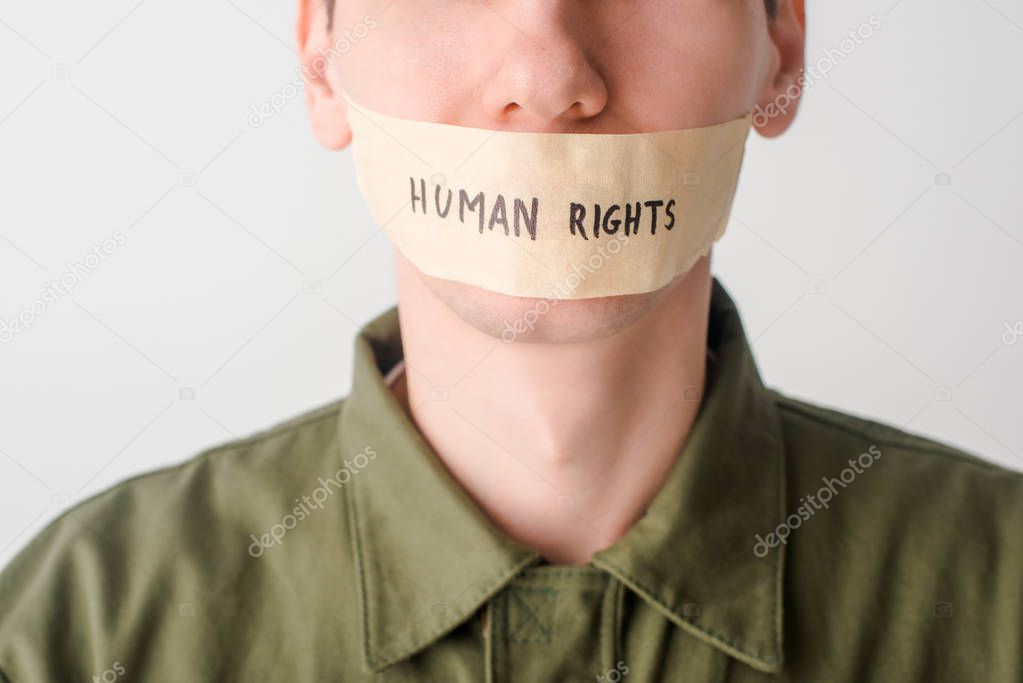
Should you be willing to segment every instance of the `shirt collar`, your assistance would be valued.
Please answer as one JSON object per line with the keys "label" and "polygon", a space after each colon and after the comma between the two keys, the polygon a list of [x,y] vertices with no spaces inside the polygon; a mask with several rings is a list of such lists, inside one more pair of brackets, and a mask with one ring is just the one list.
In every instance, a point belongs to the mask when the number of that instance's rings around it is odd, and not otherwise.
{"label": "shirt collar", "polygon": [[[784,455],[780,422],[773,399],[761,381],[735,305],[716,279],[713,287],[708,345],[717,358],[709,367],[701,409],[677,461],[644,516],[614,545],[596,554],[591,564],[611,573],[679,627],[760,671],[777,672],[782,664],[782,551],[759,558],[753,552],[756,534],[780,524],[784,516]],[[383,375],[403,358],[396,308],[365,325],[356,340],[353,385],[340,416],[340,439],[345,458],[372,448],[375,460],[354,478],[348,498],[357,571],[365,665],[377,672],[420,651],[467,620],[526,567],[541,560],[539,555],[499,531],[450,475],[389,390]]]}

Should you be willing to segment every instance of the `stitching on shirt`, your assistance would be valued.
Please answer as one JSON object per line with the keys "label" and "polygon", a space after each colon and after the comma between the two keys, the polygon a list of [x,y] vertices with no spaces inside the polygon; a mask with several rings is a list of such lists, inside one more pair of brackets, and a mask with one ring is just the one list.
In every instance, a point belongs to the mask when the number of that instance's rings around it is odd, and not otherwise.
{"label": "stitching on shirt", "polygon": [[[417,650],[445,630],[454,627],[470,615],[473,610],[464,608],[460,610],[452,610],[450,619],[434,630],[428,630],[420,637],[411,639],[405,649],[399,649],[395,654],[385,654],[378,658],[373,658],[370,652],[371,647],[369,631],[368,612],[366,608],[369,599],[365,599],[363,605],[364,619],[366,624],[365,651],[367,660],[373,668],[391,665],[402,659],[410,652]],[[476,604],[479,600],[530,564],[535,561],[535,555],[530,555],[479,589],[467,600],[467,604],[472,605]],[[356,521],[358,533],[356,535],[361,546],[361,525]],[[365,575],[362,569],[360,560],[360,580],[365,581]]]}
{"label": "stitching on shirt", "polygon": [[339,418],[344,405],[348,401],[346,397],[299,415],[285,420],[277,424],[258,431],[253,434],[210,447],[201,452],[203,456],[244,447],[255,446],[325,419],[332,419]]}
{"label": "stitching on shirt", "polygon": [[731,649],[739,655],[772,665],[777,664],[778,660],[772,656],[764,656],[740,647],[736,642],[705,627],[699,626],[687,620],[680,618],[674,610],[656,596],[654,591],[616,564],[603,558],[601,562],[613,568],[623,576],[627,578],[644,593],[646,598],[662,608],[675,617],[680,619],[687,626],[701,633],[715,642]]}
{"label": "stitching on shirt", "polygon": [[[60,522],[91,505],[98,505],[103,499],[129,490],[132,485],[153,481],[163,477],[185,476],[191,469],[212,466],[212,459],[221,454],[237,453],[247,447],[257,447],[263,443],[281,434],[289,427],[302,427],[329,418],[337,418],[345,399],[340,399],[252,435],[196,451],[185,460],[143,472],[119,481],[79,501],[77,505],[63,512],[47,524],[45,529],[54,528]],[[335,434],[333,441],[338,440]]]}
{"label": "stitching on shirt", "polygon": [[[453,611],[451,619],[439,629],[434,631],[427,631],[426,634],[410,641],[407,650],[411,651],[418,649],[427,642],[435,638],[438,632],[458,623],[470,614],[469,610],[464,609],[459,611]],[[479,599],[504,582],[511,576],[519,572],[527,564],[533,561],[534,557],[529,557],[527,560],[515,566],[509,571],[500,575],[497,579],[486,584],[484,588],[476,592],[468,602],[472,604],[476,603]],[[401,652],[391,655],[386,655],[377,660],[380,664],[389,665],[399,660],[405,656]]]}
{"label": "stitching on shirt", "polygon": [[[506,637],[510,642],[521,643],[551,643],[555,608],[558,590],[550,587],[510,586],[508,593],[508,613],[511,614],[511,605],[515,604],[525,618],[520,618],[514,630],[509,625]],[[538,598],[540,602],[528,600],[527,595]]]}
{"label": "stitching on shirt", "polygon": [[[451,611],[451,618],[437,629],[426,631],[424,635],[410,640],[406,650],[399,650],[394,654],[384,654],[379,659],[372,655],[372,641],[368,605],[370,601],[369,587],[364,566],[363,535],[364,531],[358,512],[357,498],[359,485],[355,485],[349,498],[352,500],[351,513],[355,527],[355,539],[359,579],[363,589],[362,611],[364,634],[364,645],[363,650],[367,663],[374,669],[388,666],[404,658],[405,653],[417,650],[424,644],[436,637],[436,633],[455,626],[471,613],[468,609],[455,610]],[[535,561],[537,556],[533,554],[525,558],[475,592],[466,604],[475,604],[484,596]]]}
{"label": "stitching on shirt", "polygon": [[358,488],[357,483],[352,489],[348,497],[351,501],[350,512],[352,516],[355,528],[354,536],[355,540],[358,572],[362,595],[362,603],[361,607],[363,627],[363,647],[364,657],[371,667],[376,666],[371,653],[371,635],[368,611],[369,598],[368,594],[369,588],[364,569],[364,558],[361,526],[357,509],[356,499]]}
{"label": "stitching on shirt", "polygon": [[[783,626],[782,622],[783,608],[782,602],[783,598],[784,552],[778,552],[774,567],[774,583],[775,591],[772,601],[772,611],[773,639],[777,653],[777,660],[770,659],[779,665],[784,657],[784,651],[782,645]],[[779,455],[777,459],[778,493],[778,510],[779,518],[785,518],[787,502],[786,498],[787,490],[786,467],[787,450],[780,418],[775,411],[772,420],[775,424],[780,444]]]}
{"label": "stitching on shirt", "polygon": [[616,663],[624,652],[624,642],[623,633],[625,606],[625,585],[615,577],[609,576],[610,581],[614,585],[615,597],[615,612],[613,636],[613,644],[614,652],[611,664]]}
{"label": "stitching on shirt", "polygon": [[[937,442],[920,435],[904,432],[890,425],[864,418],[848,415],[819,406],[806,403],[780,393],[776,390],[768,390],[775,395],[775,403],[780,409],[799,416],[811,422],[835,428],[856,437],[871,436],[881,444],[934,455],[956,462],[976,466],[982,469],[1018,479],[1021,475],[996,464],[982,460],[948,445]],[[856,424],[849,424],[848,420],[855,421]]]}
{"label": "stitching on shirt", "polygon": [[[616,603],[614,599],[615,587],[621,583],[609,575],[600,604],[599,622],[600,626],[600,656],[607,658],[601,662],[602,667],[613,668],[616,654],[616,647],[614,641],[614,632],[616,620],[620,618],[615,609]],[[607,605],[609,600],[613,601],[611,606]]]}
{"label": "stitching on shirt", "polygon": [[495,683],[496,673],[496,651],[497,643],[495,637],[495,631],[497,627],[495,623],[498,617],[495,613],[497,606],[493,600],[487,603],[484,607],[484,617],[486,620],[486,627],[483,634],[484,642],[485,676],[484,683]]}

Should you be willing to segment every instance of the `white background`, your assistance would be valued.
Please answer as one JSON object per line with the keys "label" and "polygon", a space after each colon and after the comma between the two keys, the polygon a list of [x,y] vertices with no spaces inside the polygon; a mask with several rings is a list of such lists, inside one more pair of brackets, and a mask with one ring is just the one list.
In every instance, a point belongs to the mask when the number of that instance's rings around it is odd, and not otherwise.
{"label": "white background", "polygon": [[[288,92],[298,72],[292,43],[295,3],[260,0],[106,0],[102,3],[0,1],[0,320],[11,320],[42,295],[45,283],[118,231],[128,240],[65,296],[36,317],[32,329],[0,345],[0,565],[63,509],[131,475],[189,457],[204,448],[254,431],[344,395],[349,388],[352,340],[358,326],[394,303],[389,243],[374,227],[356,190],[349,155],[321,151],[308,133],[301,94],[259,127],[250,126],[250,108]],[[752,140],[730,230],[715,253],[715,270],[740,306],[766,381],[784,391],[941,439],[1017,470],[1023,466],[1023,338],[1006,332],[1023,319],[1023,77],[1023,4],[1018,0],[867,0],[810,4],[808,63],[825,60],[833,70],[808,89],[797,126],[778,141]],[[846,54],[830,52],[873,15],[882,27]]]}

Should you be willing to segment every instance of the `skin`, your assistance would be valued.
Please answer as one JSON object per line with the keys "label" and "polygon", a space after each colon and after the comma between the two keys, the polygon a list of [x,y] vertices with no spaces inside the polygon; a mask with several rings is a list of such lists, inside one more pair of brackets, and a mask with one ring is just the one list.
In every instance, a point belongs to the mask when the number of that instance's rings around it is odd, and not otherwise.
{"label": "skin", "polygon": [[[505,321],[519,318],[537,302],[425,276],[396,252],[399,315],[408,369],[396,391],[419,429],[454,477],[501,530],[558,564],[586,564],[592,554],[616,542],[642,514],[676,459],[697,414],[706,373],[706,339],[711,283],[709,257],[662,289],[648,294],[560,302],[538,321],[534,330],[511,345],[499,339]],[[699,127],[731,120],[793,92],[803,66],[804,36],[801,0],[780,0],[776,17],[770,21],[760,0],[339,0],[331,23],[322,0],[301,0],[296,39],[307,80],[306,99],[313,132],[324,148],[340,151],[352,141],[341,89],[366,106],[393,116],[481,128],[536,132],[627,133]],[[785,132],[795,115],[797,98],[781,115],[755,118],[756,131],[769,138]],[[361,39],[347,42],[344,55],[325,64],[320,55],[369,16],[376,26]]]}

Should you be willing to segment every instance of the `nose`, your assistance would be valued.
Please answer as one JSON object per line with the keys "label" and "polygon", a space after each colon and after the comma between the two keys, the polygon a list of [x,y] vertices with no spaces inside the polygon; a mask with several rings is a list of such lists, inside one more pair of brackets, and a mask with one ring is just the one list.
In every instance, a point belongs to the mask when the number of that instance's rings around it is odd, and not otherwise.
{"label": "nose", "polygon": [[605,80],[586,54],[583,46],[565,28],[547,19],[543,22],[534,23],[527,36],[523,29],[515,30],[516,38],[505,49],[483,91],[483,107],[487,116],[495,123],[519,130],[535,132],[555,132],[558,125],[575,123],[599,115],[607,106],[608,94]]}

